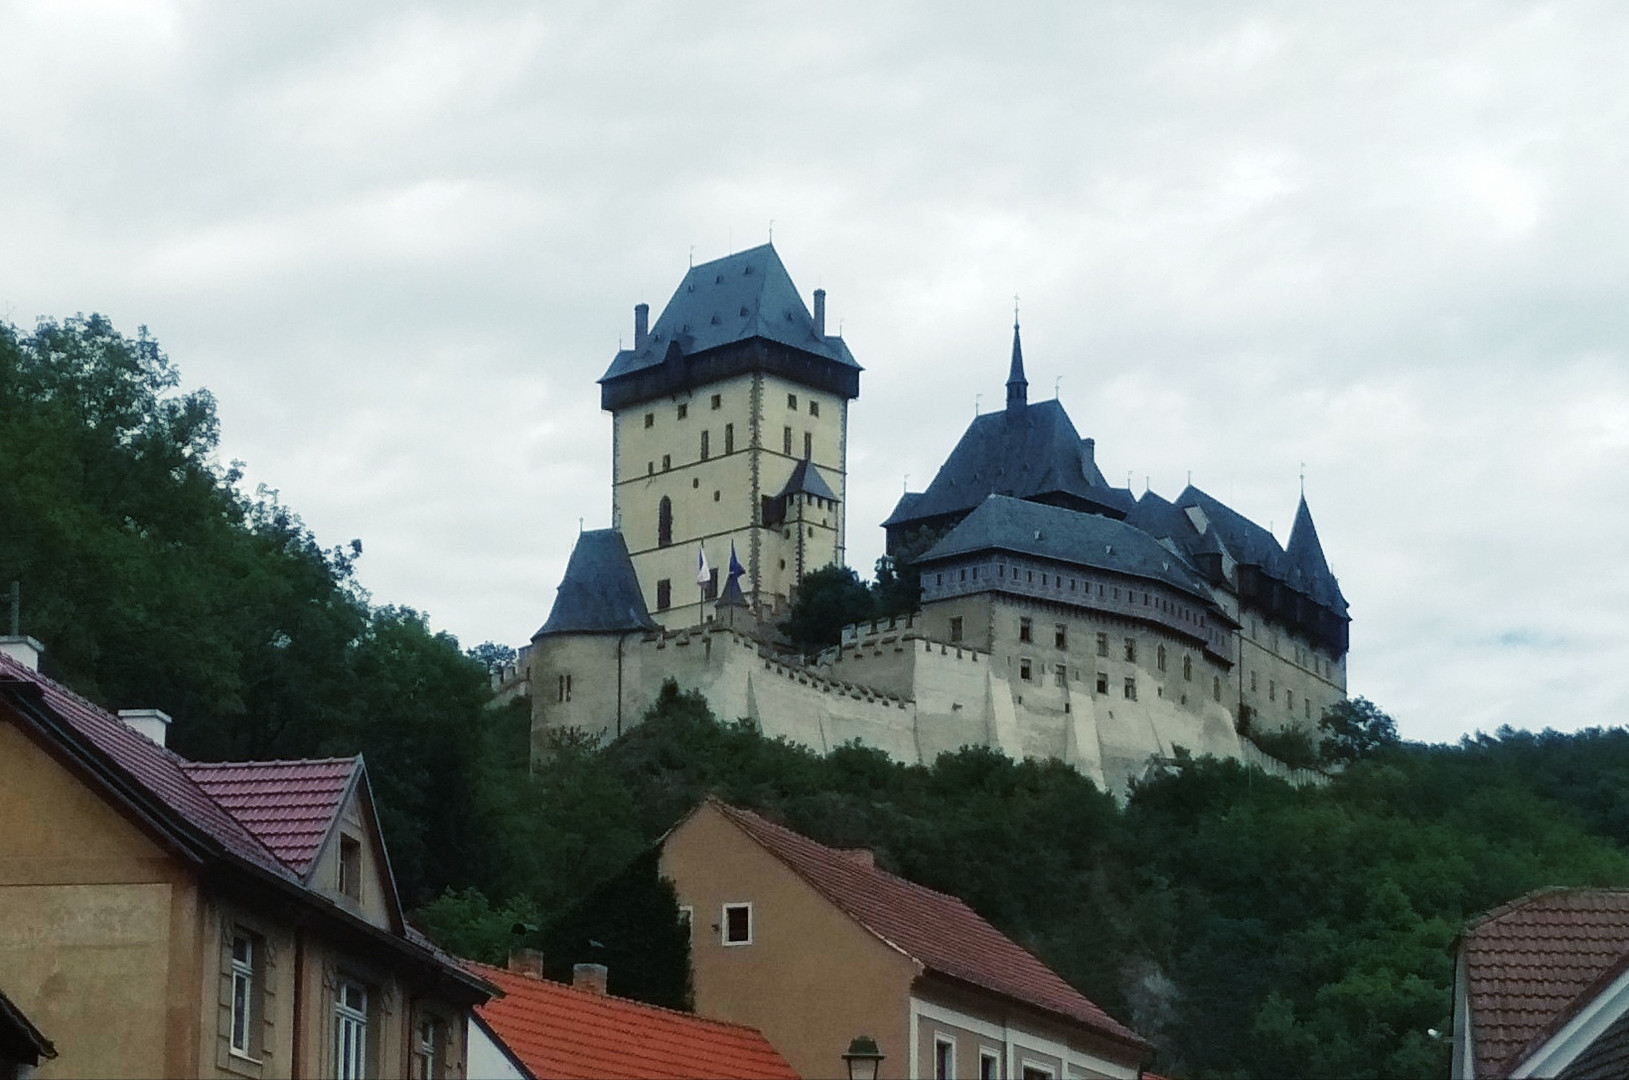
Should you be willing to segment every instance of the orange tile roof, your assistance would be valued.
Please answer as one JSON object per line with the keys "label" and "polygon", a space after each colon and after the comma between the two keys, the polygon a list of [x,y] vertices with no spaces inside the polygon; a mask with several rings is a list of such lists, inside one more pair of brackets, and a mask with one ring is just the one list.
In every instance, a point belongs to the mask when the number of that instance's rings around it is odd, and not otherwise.
{"label": "orange tile roof", "polygon": [[486,965],[466,961],[470,970],[498,987],[504,995],[476,1008],[478,1015],[535,1077],[566,1080],[615,1080],[634,1076],[654,1080],[796,1080],[797,1074],[757,1030],[588,991]]}
{"label": "orange tile roof", "polygon": [[1504,1076],[1538,1048],[1602,989],[1603,983],[1629,963],[1629,889],[1549,889],[1525,896],[1485,915],[1463,933],[1460,946],[1465,968],[1477,1077]]}
{"label": "orange tile roof", "polygon": [[750,812],[710,799],[709,803],[871,933],[922,963],[927,969],[1077,1021],[1105,1037],[1143,1050],[1150,1046],[1146,1040],[1112,1018],[1035,957],[993,927],[959,899],[885,872],[847,852],[830,848]]}

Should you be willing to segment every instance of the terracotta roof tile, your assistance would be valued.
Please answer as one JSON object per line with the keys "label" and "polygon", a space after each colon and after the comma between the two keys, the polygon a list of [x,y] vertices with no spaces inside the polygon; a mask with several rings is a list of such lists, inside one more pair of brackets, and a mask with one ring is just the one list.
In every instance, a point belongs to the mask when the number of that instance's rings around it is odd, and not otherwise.
{"label": "terracotta roof tile", "polygon": [[1463,934],[1462,945],[1478,1077],[1502,1076],[1526,1057],[1588,1001],[1600,981],[1629,958],[1629,890],[1591,889],[1554,889],[1529,895],[1487,914]]}
{"label": "terracotta roof tile", "polygon": [[655,1080],[782,1078],[795,1080],[797,1074],[757,1030],[587,991],[490,966],[467,962],[470,971],[498,987],[504,995],[476,1008],[481,1018],[536,1077],[588,1080],[640,1077]]}
{"label": "terracotta roof tile", "polygon": [[1142,1037],[1113,1019],[1034,956],[1002,934],[960,900],[882,871],[849,853],[827,847],[750,812],[713,800],[711,804],[873,934],[920,962],[930,970],[1077,1021],[1114,1040],[1140,1047],[1150,1045]]}
{"label": "terracotta roof tile", "polygon": [[188,776],[264,843],[283,863],[303,878],[308,874],[361,762],[357,757],[287,761],[208,763],[185,762],[182,768]]}

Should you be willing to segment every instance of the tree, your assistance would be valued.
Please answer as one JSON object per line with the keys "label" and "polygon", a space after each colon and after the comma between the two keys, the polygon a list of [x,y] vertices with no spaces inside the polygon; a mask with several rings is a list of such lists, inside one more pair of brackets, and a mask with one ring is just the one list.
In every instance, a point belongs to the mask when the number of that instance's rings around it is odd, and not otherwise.
{"label": "tree", "polygon": [[1348,763],[1373,756],[1384,749],[1397,746],[1400,741],[1394,720],[1367,698],[1345,699],[1325,710],[1318,726],[1323,735],[1319,753],[1324,761],[1334,763]]}
{"label": "tree", "polygon": [[796,646],[810,653],[840,643],[842,627],[874,618],[875,607],[871,591],[851,568],[833,565],[806,574],[793,593],[790,616],[779,627]]}

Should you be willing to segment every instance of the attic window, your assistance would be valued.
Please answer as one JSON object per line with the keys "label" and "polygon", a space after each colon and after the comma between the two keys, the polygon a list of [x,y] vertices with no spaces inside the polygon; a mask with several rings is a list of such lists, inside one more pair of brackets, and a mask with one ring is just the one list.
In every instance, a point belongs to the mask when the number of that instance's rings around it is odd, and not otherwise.
{"label": "attic window", "polygon": [[750,903],[724,904],[723,913],[723,945],[750,945],[752,941],[752,913]]}
{"label": "attic window", "polygon": [[361,888],[361,842],[349,835],[341,834],[340,840],[338,870],[338,891],[345,896],[359,900]]}

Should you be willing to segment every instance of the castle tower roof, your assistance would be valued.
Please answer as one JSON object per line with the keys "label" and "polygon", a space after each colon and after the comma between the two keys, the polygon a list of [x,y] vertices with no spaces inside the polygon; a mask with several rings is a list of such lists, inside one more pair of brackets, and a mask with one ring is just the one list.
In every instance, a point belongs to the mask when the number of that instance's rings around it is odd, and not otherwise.
{"label": "castle tower roof", "polygon": [[533,637],[562,633],[604,633],[659,629],[649,615],[625,541],[618,529],[588,530],[580,534],[571,556],[548,619]]}
{"label": "castle tower roof", "polygon": [[1331,574],[1326,560],[1304,494],[1300,500],[1286,549],[1287,558],[1293,566],[1299,569],[1312,581],[1330,578]]}
{"label": "castle tower roof", "polygon": [[836,502],[837,496],[808,458],[799,461],[788,480],[776,497],[784,497],[794,494],[804,494]]}
{"label": "castle tower roof", "polygon": [[1015,319],[1013,330],[1013,341],[1009,375],[1006,386],[1007,391],[1006,408],[1009,413],[1020,411],[1027,405],[1027,380],[1024,372],[1021,346],[1019,322]]}

